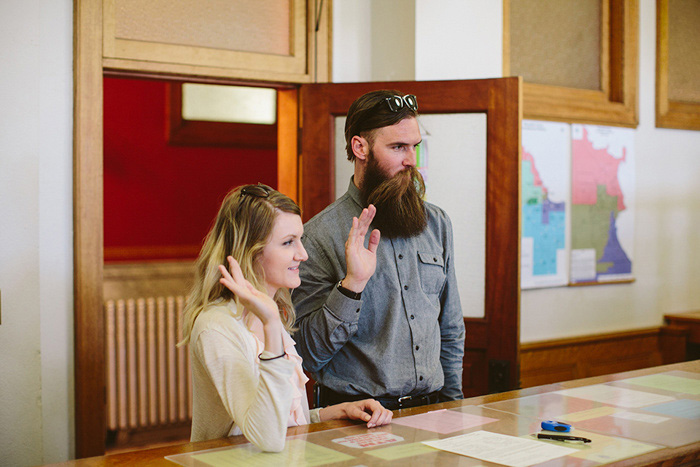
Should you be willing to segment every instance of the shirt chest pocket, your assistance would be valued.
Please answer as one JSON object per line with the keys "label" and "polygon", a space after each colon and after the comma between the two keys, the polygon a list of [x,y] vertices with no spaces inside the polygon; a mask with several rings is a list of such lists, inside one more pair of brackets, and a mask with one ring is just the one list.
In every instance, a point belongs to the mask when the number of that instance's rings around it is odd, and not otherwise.
{"label": "shirt chest pocket", "polygon": [[422,288],[425,294],[438,294],[441,290],[444,284],[446,278],[444,260],[441,253],[418,251],[418,267]]}

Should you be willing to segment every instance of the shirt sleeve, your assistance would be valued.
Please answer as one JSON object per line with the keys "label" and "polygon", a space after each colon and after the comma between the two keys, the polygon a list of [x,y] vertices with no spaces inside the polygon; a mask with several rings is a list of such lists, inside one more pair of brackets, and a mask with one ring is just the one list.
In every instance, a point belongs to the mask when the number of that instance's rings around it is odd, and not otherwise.
{"label": "shirt sleeve", "polygon": [[315,240],[306,235],[302,239],[309,258],[300,265],[301,286],[294,290],[293,299],[297,315],[296,325],[298,329],[294,336],[299,352],[303,359],[303,367],[312,373],[316,373],[324,367],[357,331],[362,301],[344,296],[335,285],[344,277],[345,267],[333,255],[327,254]]}
{"label": "shirt sleeve", "polygon": [[440,401],[463,399],[462,384],[462,379],[465,333],[463,315],[458,290],[456,275],[453,263],[453,241],[451,221],[446,217],[447,225],[445,240],[447,255],[446,265],[447,271],[446,281],[441,296],[441,312],[439,317],[441,338],[441,346],[440,359],[444,376],[444,384],[440,392]]}
{"label": "shirt sleeve", "polygon": [[320,409],[322,408],[314,408],[316,409],[311,409],[309,413],[310,415],[310,423],[317,423],[321,422],[320,417]]}
{"label": "shirt sleeve", "polygon": [[292,400],[290,386],[295,363],[284,358],[259,362],[259,378],[255,371],[256,362],[247,355],[241,343],[233,341],[215,330],[204,330],[198,337],[194,347],[194,353],[201,361],[219,396],[224,407],[249,441],[264,451],[282,451],[284,445]]}

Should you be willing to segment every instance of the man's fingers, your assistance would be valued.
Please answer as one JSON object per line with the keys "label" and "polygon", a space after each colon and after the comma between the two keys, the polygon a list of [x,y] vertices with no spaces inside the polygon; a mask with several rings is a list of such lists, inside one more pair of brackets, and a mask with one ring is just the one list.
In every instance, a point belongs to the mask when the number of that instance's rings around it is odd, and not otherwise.
{"label": "man's fingers", "polygon": [[380,240],[380,232],[377,228],[371,232],[370,237],[368,244],[368,248],[370,252],[375,253],[376,253]]}

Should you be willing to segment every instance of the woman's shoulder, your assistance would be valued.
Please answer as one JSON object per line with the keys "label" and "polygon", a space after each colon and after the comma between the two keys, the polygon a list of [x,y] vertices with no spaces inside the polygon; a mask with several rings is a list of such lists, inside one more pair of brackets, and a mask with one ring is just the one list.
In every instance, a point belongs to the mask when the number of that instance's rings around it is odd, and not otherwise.
{"label": "woman's shoulder", "polygon": [[230,302],[219,302],[209,306],[200,313],[195,321],[192,334],[196,338],[201,333],[208,330],[220,332],[225,335],[238,334],[246,330],[240,318],[236,316],[235,307],[231,306]]}

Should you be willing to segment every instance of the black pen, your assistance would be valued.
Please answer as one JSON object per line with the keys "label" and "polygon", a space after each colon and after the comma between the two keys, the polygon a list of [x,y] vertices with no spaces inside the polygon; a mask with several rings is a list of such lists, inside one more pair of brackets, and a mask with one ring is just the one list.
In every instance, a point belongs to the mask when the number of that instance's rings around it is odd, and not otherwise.
{"label": "black pen", "polygon": [[538,439],[547,439],[561,441],[572,441],[577,442],[590,443],[591,441],[590,439],[586,438],[567,435],[554,434],[538,433],[537,436]]}

